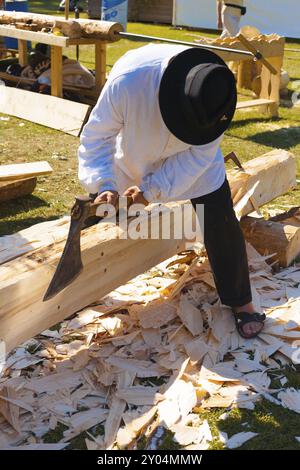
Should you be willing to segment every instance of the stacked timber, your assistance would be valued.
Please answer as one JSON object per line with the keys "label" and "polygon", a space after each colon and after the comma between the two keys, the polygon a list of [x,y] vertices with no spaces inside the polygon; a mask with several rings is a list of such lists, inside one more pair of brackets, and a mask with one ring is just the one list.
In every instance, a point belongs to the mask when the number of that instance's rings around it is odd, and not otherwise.
{"label": "stacked timber", "polygon": [[71,19],[67,20],[60,17],[38,14],[18,12],[14,12],[0,11],[0,25],[36,32],[41,32],[65,36],[71,39],[79,39],[83,37],[98,39],[110,42],[118,41],[119,37],[115,33],[123,31],[123,28],[121,24],[107,21],[87,20],[80,19],[76,20]]}

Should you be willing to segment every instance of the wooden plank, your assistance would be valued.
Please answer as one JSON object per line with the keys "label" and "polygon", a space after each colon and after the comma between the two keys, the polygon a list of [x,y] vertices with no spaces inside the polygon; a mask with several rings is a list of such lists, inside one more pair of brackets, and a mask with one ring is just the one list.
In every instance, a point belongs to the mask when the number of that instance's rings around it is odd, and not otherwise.
{"label": "wooden plank", "polygon": [[262,67],[261,76],[262,87],[261,89],[260,98],[265,98],[269,99],[273,101],[268,107],[270,114],[274,117],[278,116],[278,112],[280,99],[280,91],[281,73],[281,69],[283,65],[283,55],[276,57],[272,57],[268,59],[270,63],[277,71],[277,75],[271,74],[269,70],[264,66]]}
{"label": "wooden plank", "polygon": [[289,266],[300,254],[300,210],[298,210],[298,216],[296,212],[293,217],[289,217],[289,214],[283,215],[281,221],[266,220],[253,217],[246,217],[241,220],[241,226],[245,237],[254,247],[260,254],[265,255],[276,253],[273,260],[278,259],[280,266],[285,267]]}
{"label": "wooden plank", "polygon": [[19,64],[23,67],[27,65],[28,63],[28,51],[27,42],[28,41],[19,39],[18,42],[19,61]]}
{"label": "wooden plank", "polygon": [[56,36],[52,34],[47,33],[30,31],[26,30],[17,29],[13,27],[4,25],[0,25],[0,36],[10,37],[23,40],[27,40],[35,42],[40,42],[45,44],[58,46],[62,47],[66,47],[68,38],[61,36]]}
{"label": "wooden plank", "polygon": [[[82,255],[84,270],[74,282],[55,297],[46,302],[42,300],[63,250],[65,240],[53,244],[50,249],[46,247],[15,259],[0,266],[0,337],[5,341],[7,351],[86,306],[98,300],[117,287],[162,261],[185,249],[185,239],[145,239],[135,240],[131,238],[122,239],[125,230],[107,222],[84,231],[81,236]],[[170,214],[174,206],[178,208],[178,204],[172,204],[162,207],[165,213]],[[161,222],[161,215],[156,211],[151,217],[151,221]],[[145,214],[142,219],[148,224],[150,220],[149,214]],[[171,233],[173,232],[174,222],[171,216]],[[194,214],[189,210],[190,223]]]}
{"label": "wooden plank", "polygon": [[1,184],[13,182],[17,180],[22,180],[35,177],[49,174],[53,172],[52,168],[47,161],[41,161],[39,162],[35,162],[23,163],[4,165],[0,165],[0,182]]}
{"label": "wooden plank", "polygon": [[236,109],[239,110],[251,107],[266,106],[272,105],[276,103],[275,102],[274,100],[266,99],[253,99],[255,100],[250,100],[239,102],[237,104]]}
{"label": "wooden plank", "polygon": [[0,202],[3,203],[3,202],[26,196],[32,193],[36,186],[37,178],[32,178],[20,179],[20,180],[4,182],[0,182]]}
{"label": "wooden plank", "polygon": [[95,71],[96,89],[101,90],[105,84],[106,80],[106,43],[102,41],[101,42],[97,41],[95,45]]}
{"label": "wooden plank", "polygon": [[63,98],[62,71],[63,67],[62,60],[62,48],[58,46],[51,46],[51,95],[56,97]]}
{"label": "wooden plank", "polygon": [[86,121],[90,112],[90,106],[88,105],[50,96],[19,89],[7,87],[2,87],[0,99],[0,112],[43,125],[75,136],[79,136],[82,128]]}
{"label": "wooden plank", "polygon": [[6,165],[0,165],[0,182],[5,181],[12,181],[20,179],[23,179],[27,177],[33,177],[50,174],[54,171],[47,161],[39,161],[41,162],[36,162],[22,163]]}

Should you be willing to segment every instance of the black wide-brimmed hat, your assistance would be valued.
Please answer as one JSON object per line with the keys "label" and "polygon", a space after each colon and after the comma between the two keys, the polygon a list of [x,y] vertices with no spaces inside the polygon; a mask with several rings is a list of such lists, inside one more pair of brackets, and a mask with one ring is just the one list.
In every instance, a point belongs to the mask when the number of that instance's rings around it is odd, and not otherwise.
{"label": "black wide-brimmed hat", "polygon": [[219,56],[212,52],[201,48],[190,48],[180,53],[171,60],[162,77],[159,92],[159,104],[163,120],[170,132],[180,140],[191,145],[203,145],[213,141],[226,131],[229,126],[235,112],[237,99],[237,94],[234,76],[225,63]]}

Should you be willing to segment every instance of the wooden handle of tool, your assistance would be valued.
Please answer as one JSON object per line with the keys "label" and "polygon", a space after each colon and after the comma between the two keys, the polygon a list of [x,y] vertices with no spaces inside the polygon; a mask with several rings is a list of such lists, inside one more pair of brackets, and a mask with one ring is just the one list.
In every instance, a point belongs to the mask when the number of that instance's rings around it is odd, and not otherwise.
{"label": "wooden handle of tool", "polygon": [[[89,216],[93,216],[98,215],[98,211],[99,207],[108,205],[106,201],[102,201],[98,203],[91,203],[90,207]],[[129,208],[133,203],[133,201],[131,197],[127,197],[127,208]],[[117,203],[116,209],[117,211],[119,210],[119,206]]]}
{"label": "wooden handle of tool", "polygon": [[[242,34],[240,33],[237,37],[246,48],[255,55],[260,52],[246,39],[246,37]],[[262,62],[263,64],[272,74],[277,75],[278,72],[277,71],[264,57],[260,57],[262,58],[256,59]]]}

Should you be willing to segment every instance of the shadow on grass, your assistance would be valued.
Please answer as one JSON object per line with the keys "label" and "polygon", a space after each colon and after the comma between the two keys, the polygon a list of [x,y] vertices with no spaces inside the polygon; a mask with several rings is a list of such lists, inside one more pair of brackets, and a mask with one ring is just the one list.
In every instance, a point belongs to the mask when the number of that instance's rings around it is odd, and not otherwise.
{"label": "shadow on grass", "polygon": [[26,212],[42,207],[47,207],[50,205],[45,201],[37,196],[31,195],[23,197],[1,203],[0,204],[0,220],[5,217],[14,216],[22,212]]}
{"label": "shadow on grass", "polygon": [[230,127],[231,130],[237,130],[241,128],[243,128],[250,124],[270,123],[283,121],[284,120],[280,117],[273,117],[271,118],[267,116],[263,117],[264,116],[256,117],[252,117],[246,118],[243,114],[243,117],[238,119],[231,122]]}
{"label": "shadow on grass", "polygon": [[14,220],[10,221],[6,220],[2,222],[0,220],[0,237],[2,236],[9,235],[13,234],[21,230],[31,227],[31,226],[39,223],[53,220],[57,219],[57,216],[51,216],[47,217],[42,216],[39,216],[35,217],[30,217],[26,219]]}
{"label": "shadow on grass", "polygon": [[[44,207],[45,208],[49,208],[49,203],[36,196],[30,195],[25,197],[19,198],[12,201],[4,202],[0,204],[0,236],[11,234],[29,227],[35,224],[56,219],[56,215],[49,216],[43,215],[19,219],[19,217],[12,219],[20,214],[24,215],[27,212]],[[11,216],[12,220],[9,220]]]}
{"label": "shadow on grass", "polygon": [[247,137],[245,140],[249,140],[255,143],[271,147],[280,148],[288,150],[294,147],[300,143],[300,126],[293,126],[285,128],[277,129],[273,131],[267,131],[255,134],[255,135]]}
{"label": "shadow on grass", "polygon": [[[237,131],[246,124],[245,121],[240,123],[236,122],[232,125],[231,129],[230,136],[244,141],[250,141],[262,145],[274,148],[280,148],[286,150],[288,150],[300,144],[300,125],[298,126],[283,127],[279,129],[269,130],[252,135],[248,136],[243,136],[240,134],[235,134],[235,130]],[[251,120],[250,118],[249,122],[256,123],[254,122],[260,121],[255,119]],[[272,122],[276,122],[276,120],[272,120],[269,125],[272,125]],[[280,121],[279,117],[277,121]]]}

